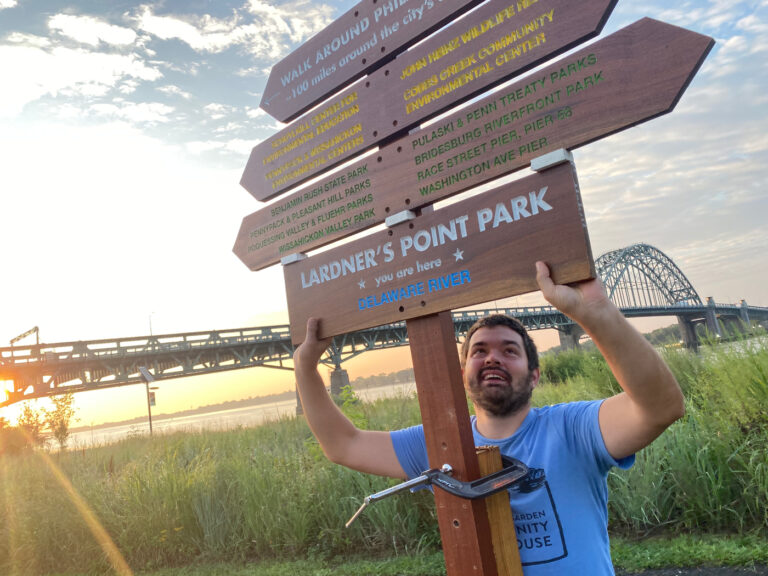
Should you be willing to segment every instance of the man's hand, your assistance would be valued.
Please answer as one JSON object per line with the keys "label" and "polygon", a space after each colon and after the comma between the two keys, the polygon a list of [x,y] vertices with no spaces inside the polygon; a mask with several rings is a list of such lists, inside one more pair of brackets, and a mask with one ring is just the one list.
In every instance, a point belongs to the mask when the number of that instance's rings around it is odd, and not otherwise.
{"label": "man's hand", "polygon": [[608,452],[615,458],[619,459],[635,453],[650,443],[669,425],[684,414],[684,401],[680,389],[671,372],[646,339],[630,325],[618,309],[607,297],[601,283],[597,278],[569,285],[557,285],[552,281],[548,266],[543,262],[536,262],[537,282],[546,300],[581,326],[591,338],[603,355],[624,392],[604,400],[599,413],[600,429]]}
{"label": "man's hand", "polygon": [[354,425],[336,406],[327,392],[318,370],[318,363],[331,342],[331,338],[319,339],[319,318],[308,318],[306,338],[294,351],[294,366],[297,388],[307,421],[327,457],[333,462],[364,472],[405,479],[405,474],[396,456],[389,433],[384,431],[371,431],[357,429]]}
{"label": "man's hand", "polygon": [[607,306],[612,307],[599,279],[595,278],[569,285],[558,285],[553,282],[548,265],[539,260],[536,264],[536,280],[545,299],[551,304],[579,324],[588,323],[592,317],[600,314]]}
{"label": "man's hand", "polygon": [[332,338],[322,339],[318,339],[319,323],[319,319],[310,317],[307,322],[307,330],[305,338],[301,345],[294,351],[294,363],[303,367],[310,368],[318,364],[323,354],[330,345]]}

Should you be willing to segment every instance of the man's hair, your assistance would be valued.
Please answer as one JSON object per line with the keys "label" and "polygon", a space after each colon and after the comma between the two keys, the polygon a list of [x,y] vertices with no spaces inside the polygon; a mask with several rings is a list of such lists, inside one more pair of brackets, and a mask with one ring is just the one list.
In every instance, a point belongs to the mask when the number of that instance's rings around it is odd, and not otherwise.
{"label": "man's hair", "polygon": [[529,335],[523,324],[518,320],[512,317],[501,314],[493,314],[482,318],[477,321],[470,327],[462,344],[460,358],[462,368],[465,365],[469,351],[469,347],[471,338],[476,331],[481,328],[491,328],[499,326],[508,327],[520,335],[522,339],[528,362],[528,369],[533,370],[539,368],[539,360],[536,345]]}

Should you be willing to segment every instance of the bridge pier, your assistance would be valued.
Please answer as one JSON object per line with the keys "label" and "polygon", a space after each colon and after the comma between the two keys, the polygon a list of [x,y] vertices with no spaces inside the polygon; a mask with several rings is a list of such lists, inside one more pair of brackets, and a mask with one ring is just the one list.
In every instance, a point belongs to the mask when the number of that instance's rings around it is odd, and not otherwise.
{"label": "bridge pier", "polygon": [[579,337],[585,333],[582,328],[576,324],[572,324],[570,325],[564,326],[558,329],[560,344],[564,349],[571,350],[577,348],[579,345]]}
{"label": "bridge pier", "polygon": [[[334,399],[339,397],[343,388],[346,386],[350,385],[350,380],[347,371],[339,366],[336,366],[330,375],[330,391],[331,395]],[[304,414],[297,388],[296,393],[296,416]]]}
{"label": "bridge pier", "polygon": [[682,338],[683,344],[687,349],[697,350],[699,342],[696,332],[694,323],[690,320],[682,316],[678,316],[677,319]]}
{"label": "bridge pier", "polygon": [[709,332],[717,337],[722,337],[722,330],[715,311],[716,304],[712,297],[707,297],[706,302],[707,309],[706,316],[706,327]]}
{"label": "bridge pier", "polygon": [[339,366],[335,366],[337,367],[332,371],[330,376],[331,386],[330,385],[332,397],[336,398],[340,396],[342,389],[350,384],[349,376],[347,371]]}
{"label": "bridge pier", "polygon": [[746,321],[745,323],[741,316],[733,316],[721,319],[722,324],[723,322],[726,334],[729,338],[740,337],[750,332],[750,325]]}
{"label": "bridge pier", "polygon": [[751,326],[748,306],[745,300],[743,298],[740,302],[740,317],[742,321],[747,327]]}

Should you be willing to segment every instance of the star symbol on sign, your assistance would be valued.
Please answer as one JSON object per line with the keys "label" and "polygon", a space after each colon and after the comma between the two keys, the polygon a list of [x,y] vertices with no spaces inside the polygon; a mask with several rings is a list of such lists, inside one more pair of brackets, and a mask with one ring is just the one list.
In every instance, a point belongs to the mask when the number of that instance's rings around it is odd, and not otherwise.
{"label": "star symbol on sign", "polygon": [[360,289],[364,289],[365,287],[365,280],[360,280],[358,283],[358,285]]}
{"label": "star symbol on sign", "polygon": [[463,260],[463,251],[457,248],[457,249],[453,254],[454,257],[456,262]]}

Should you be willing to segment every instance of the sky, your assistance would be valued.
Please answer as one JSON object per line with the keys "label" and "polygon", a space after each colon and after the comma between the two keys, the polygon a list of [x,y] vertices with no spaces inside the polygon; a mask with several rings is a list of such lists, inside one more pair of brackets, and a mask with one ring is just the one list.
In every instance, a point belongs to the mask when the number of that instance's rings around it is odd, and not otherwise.
{"label": "sky", "polygon": [[[263,206],[238,185],[252,147],[284,127],[257,107],[271,66],[356,4],[352,1],[200,0],[137,3],[129,0],[0,0],[0,344],[37,325],[42,343],[88,340],[288,323],[281,267],[251,273],[231,251],[243,217]],[[594,256],[639,242],[651,244],[672,258],[703,297],[768,306],[768,194],[768,1],[707,0],[667,3],[660,0],[619,0],[602,36],[647,16],[712,36],[716,45],[673,113],[574,151]],[[258,376],[221,375],[228,386],[211,386],[209,379],[171,395],[178,407],[222,401],[225,395],[256,395],[254,381],[290,386],[289,376],[258,368]],[[98,392],[84,409],[86,421],[105,405],[130,404]],[[515,298],[510,304],[541,302],[539,295]],[[145,410],[145,400],[133,386],[132,398]]]}

